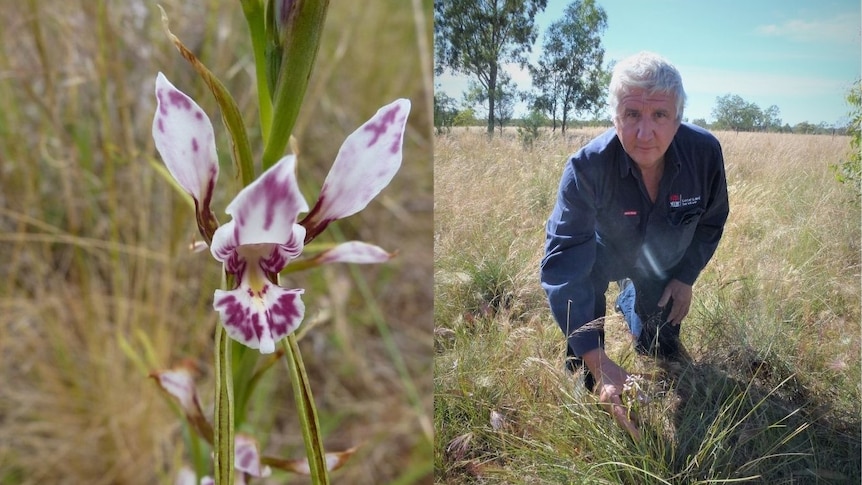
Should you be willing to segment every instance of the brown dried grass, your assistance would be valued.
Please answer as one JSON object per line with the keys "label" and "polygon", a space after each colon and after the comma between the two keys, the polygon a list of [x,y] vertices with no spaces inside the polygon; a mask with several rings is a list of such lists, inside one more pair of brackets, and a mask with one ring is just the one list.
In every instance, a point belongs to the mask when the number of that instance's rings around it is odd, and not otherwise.
{"label": "brown dried grass", "polygon": [[[155,4],[81,1],[13,2],[0,5],[0,190],[0,322],[0,483],[172,483],[178,467],[186,461],[178,419],[146,375],[152,367],[167,367],[189,356],[206,369],[210,366],[214,319],[208,297],[218,280],[218,267],[204,254],[189,254],[185,248],[195,234],[192,211],[149,166],[157,157],[150,137],[154,75],[160,70],[198,101],[214,120],[221,154],[229,154],[212,97],[164,36]],[[397,260],[377,268],[334,267],[290,281],[306,290],[309,319],[320,321],[301,342],[323,421],[327,448],[344,449],[360,443],[360,450],[335,478],[346,483],[420,482],[430,479],[431,429],[431,229],[430,2],[399,2],[397,6],[338,3],[332,5],[317,68],[295,132],[301,149],[300,172],[309,199],[316,193],[343,138],[384,103],[401,96],[413,99],[402,170],[371,208],[336,226],[345,238],[359,238],[399,252]],[[225,83],[238,100],[255,146],[259,147],[252,66],[245,22],[237,3],[163,1],[174,31]],[[265,452],[290,457],[302,456],[303,450],[285,372],[278,366],[252,409],[253,422],[272,425]],[[216,207],[223,207],[235,188],[229,163],[225,163]],[[204,403],[211,403],[211,377],[205,372],[199,389]],[[395,44],[401,48],[382,57],[380,47]]]}

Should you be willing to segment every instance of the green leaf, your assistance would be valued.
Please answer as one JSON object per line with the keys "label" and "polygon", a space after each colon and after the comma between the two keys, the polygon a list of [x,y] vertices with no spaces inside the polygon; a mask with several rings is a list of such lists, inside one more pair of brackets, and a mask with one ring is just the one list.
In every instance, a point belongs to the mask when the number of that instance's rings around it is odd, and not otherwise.
{"label": "green leaf", "polygon": [[216,375],[215,424],[214,449],[215,481],[216,485],[234,484],[234,443],[233,394],[230,355],[230,345],[224,327],[219,324],[216,328],[216,335],[215,370]]}
{"label": "green leaf", "polygon": [[265,14],[262,4],[260,0],[241,0],[243,10],[249,29],[255,61],[255,70],[259,107],[261,130],[264,143],[268,140],[272,121],[272,103],[271,96],[272,86],[268,82],[267,66],[269,43],[266,36],[267,32]]}
{"label": "green leaf", "polygon": [[291,4],[291,12],[287,16],[287,25],[280,25],[282,56],[275,92],[273,122],[271,132],[264,151],[262,165],[264,170],[275,164],[283,155],[297,118],[307,87],[318,50],[329,2],[328,0],[297,0]]}
{"label": "green leaf", "polygon": [[326,456],[320,431],[316,408],[310,386],[296,338],[295,333],[293,333],[283,340],[287,363],[298,411],[311,477],[314,484],[329,484],[328,469],[326,463]]}

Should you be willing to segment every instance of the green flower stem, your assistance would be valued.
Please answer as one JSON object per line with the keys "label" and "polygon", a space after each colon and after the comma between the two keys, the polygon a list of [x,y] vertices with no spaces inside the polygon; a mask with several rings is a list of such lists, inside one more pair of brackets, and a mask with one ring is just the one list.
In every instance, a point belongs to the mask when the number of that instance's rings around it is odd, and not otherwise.
{"label": "green flower stem", "polygon": [[309,383],[296,338],[295,333],[291,333],[283,342],[284,347],[287,358],[287,363],[298,411],[299,418],[304,440],[311,478],[313,484],[330,484],[325,456],[325,451],[320,431],[316,408]]}
{"label": "green flower stem", "polygon": [[241,428],[246,419],[246,414],[249,401],[253,392],[252,379],[261,353],[255,349],[251,349],[238,342],[231,340],[230,345],[232,346],[234,386],[234,412],[235,427]]}
{"label": "green flower stem", "polygon": [[281,71],[274,92],[274,114],[270,137],[266,144],[262,160],[263,171],[276,163],[283,155],[296,121],[307,87],[318,50],[328,6],[330,0],[297,0],[292,7],[294,10],[289,17],[288,25],[282,27],[283,34]]}
{"label": "green flower stem", "polygon": [[222,325],[218,324],[216,328],[216,341],[215,364],[216,382],[215,415],[214,459],[215,469],[215,485],[234,485],[234,446],[233,395],[231,369],[230,342]]}
{"label": "green flower stem", "polygon": [[265,12],[261,0],[241,0],[242,8],[248,25],[254,56],[261,131],[264,145],[269,138],[272,120],[272,100],[267,81],[266,62],[266,56]]}

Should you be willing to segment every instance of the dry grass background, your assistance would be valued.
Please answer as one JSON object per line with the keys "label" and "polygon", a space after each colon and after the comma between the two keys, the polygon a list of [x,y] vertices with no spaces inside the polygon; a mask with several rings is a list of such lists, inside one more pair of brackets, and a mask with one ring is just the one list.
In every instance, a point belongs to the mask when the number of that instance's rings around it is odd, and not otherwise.
{"label": "dry grass background", "polygon": [[[539,285],[538,267],[543,251],[545,221],[554,202],[564,159],[602,130],[572,130],[564,137],[543,135],[531,150],[525,150],[514,132],[488,140],[478,127],[435,137],[435,430],[435,466],[437,483],[714,483],[747,479],[753,483],[856,483],[862,478],[860,430],[860,203],[852,187],[837,183],[828,167],[847,156],[850,138],[808,135],[717,132],[724,150],[732,209],[722,244],[695,286],[695,302],[683,330],[683,340],[697,362],[689,369],[670,369],[675,381],[662,380],[654,389],[654,402],[643,411],[646,438],[637,445],[593,407],[563,368],[563,341]],[[658,372],[648,359],[637,358],[624,336],[624,320],[610,308],[606,324],[609,351],[627,367],[637,371]]]}
{"label": "dry grass background", "polygon": [[[163,34],[155,1],[27,1],[0,4],[0,257],[0,484],[131,484],[172,483],[176,469],[186,461],[179,421],[146,374],[191,357],[203,371],[199,389],[206,407],[211,405],[212,332],[217,319],[210,306],[219,268],[205,253],[191,254],[185,248],[196,234],[192,209],[156,173],[150,163],[158,160],[149,131],[155,104],[152,85],[159,70],[198,101],[214,121],[223,171],[214,208],[223,208],[237,188],[226,141],[213,98]],[[407,2],[332,2],[315,74],[295,132],[300,146],[300,181],[312,202],[343,139],[381,106],[399,96],[414,101],[405,142],[404,164],[392,183],[366,211],[336,225],[329,238],[359,238],[399,252],[399,258],[378,267],[335,267],[289,278],[291,286],[304,287],[309,321],[318,324],[300,340],[330,450],[362,445],[349,464],[333,476],[340,483],[417,483],[430,481],[432,444],[431,415],[432,187],[430,0]],[[255,146],[260,147],[248,30],[237,2],[164,0],[173,31],[224,81],[239,103]],[[273,434],[263,437],[266,453],[291,457],[304,455],[285,371],[276,366],[253,405],[251,422]],[[275,475],[271,483],[305,483],[304,479]]]}

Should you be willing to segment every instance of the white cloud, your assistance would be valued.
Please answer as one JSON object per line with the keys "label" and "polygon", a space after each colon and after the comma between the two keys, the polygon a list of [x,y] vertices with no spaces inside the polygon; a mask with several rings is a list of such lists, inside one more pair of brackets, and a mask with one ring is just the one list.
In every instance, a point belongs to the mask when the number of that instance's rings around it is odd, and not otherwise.
{"label": "white cloud", "polygon": [[859,45],[860,37],[860,23],[858,15],[838,15],[829,19],[816,19],[812,20],[800,19],[791,19],[779,24],[768,24],[758,26],[754,31],[760,35],[770,37],[781,37],[800,42],[807,42],[830,43]]}

